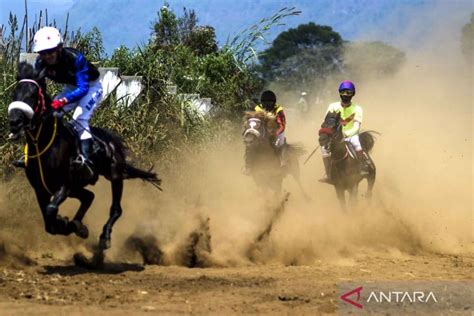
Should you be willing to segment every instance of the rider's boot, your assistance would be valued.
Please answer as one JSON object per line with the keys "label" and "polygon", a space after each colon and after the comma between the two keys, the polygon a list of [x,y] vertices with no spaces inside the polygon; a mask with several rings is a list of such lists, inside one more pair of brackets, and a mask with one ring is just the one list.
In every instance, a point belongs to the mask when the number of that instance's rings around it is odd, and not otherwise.
{"label": "rider's boot", "polygon": [[330,184],[333,184],[334,182],[332,178],[331,169],[332,164],[330,155],[327,157],[323,157],[323,161],[325,169],[326,177],[324,178],[319,179],[319,182]]}
{"label": "rider's boot", "polygon": [[80,140],[80,154],[76,161],[79,165],[80,164],[83,177],[85,180],[89,180],[93,178],[94,174],[93,164],[91,158],[92,153],[93,141],[92,139],[87,139],[83,140]]}
{"label": "rider's boot", "polygon": [[371,167],[370,163],[369,158],[364,152],[363,150],[359,150],[361,151],[356,151],[357,157],[360,163],[360,172],[361,176],[365,176],[369,175],[370,171],[371,171]]}

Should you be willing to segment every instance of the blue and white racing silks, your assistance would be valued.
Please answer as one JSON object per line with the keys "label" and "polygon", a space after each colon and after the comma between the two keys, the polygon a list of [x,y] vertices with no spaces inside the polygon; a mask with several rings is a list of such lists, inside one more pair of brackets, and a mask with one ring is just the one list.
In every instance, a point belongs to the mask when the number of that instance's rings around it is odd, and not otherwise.
{"label": "blue and white racing silks", "polygon": [[38,58],[35,66],[38,71],[40,71],[46,68],[46,77],[56,82],[76,87],[65,95],[69,103],[76,102],[86,95],[89,89],[89,83],[99,79],[99,72],[97,68],[89,62],[86,59],[82,53],[75,49],[67,47],[68,48],[62,48],[58,57],[58,62],[53,65],[48,65]]}

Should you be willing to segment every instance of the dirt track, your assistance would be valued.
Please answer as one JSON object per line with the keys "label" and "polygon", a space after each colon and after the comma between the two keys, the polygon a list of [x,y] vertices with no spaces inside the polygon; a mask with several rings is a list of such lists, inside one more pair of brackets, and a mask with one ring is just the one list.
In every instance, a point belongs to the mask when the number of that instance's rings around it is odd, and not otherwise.
{"label": "dirt track", "polygon": [[[213,144],[200,155],[188,155],[176,162],[177,170],[159,170],[165,191],[159,194],[138,182],[126,183],[123,202],[124,213],[115,226],[105,269],[97,273],[72,266],[72,255],[96,243],[110,206],[110,187],[102,181],[93,189],[97,197],[85,218],[91,234],[87,243],[75,237],[47,236],[32,192],[23,175],[8,183],[0,183],[0,315],[114,314],[118,315],[195,313],[202,314],[337,314],[340,301],[337,286],[346,281],[423,280],[430,281],[473,280],[472,145],[472,72],[460,63],[459,44],[434,37],[436,52],[412,54],[408,63],[395,77],[358,83],[357,101],[364,107],[364,128],[376,130],[382,134],[377,140],[373,155],[378,172],[372,205],[363,201],[364,186],[360,189],[361,204],[348,214],[341,214],[333,189],[316,181],[324,172],[318,153],[302,170],[303,186],[313,200],[307,202],[290,180],[283,185],[291,194],[287,207],[276,223],[266,244],[251,263],[247,250],[271,217],[272,204],[256,190],[253,182],[241,175],[243,144]],[[206,268],[185,268],[180,251],[203,218],[210,218],[211,257],[199,257]],[[164,255],[161,265],[142,266],[140,255],[123,252],[124,241],[138,232],[154,236]],[[310,152],[316,145],[316,133],[327,105],[319,105],[307,121],[300,122],[288,115],[288,142],[302,142]],[[71,217],[78,205],[68,201],[61,208],[61,214]],[[461,308],[467,314],[473,314],[472,295]]]}
{"label": "dirt track", "polygon": [[[105,312],[118,315],[127,314],[174,313],[226,313],[294,313],[303,314],[336,313],[340,302],[337,287],[338,282],[352,280],[472,280],[473,256],[454,256],[430,254],[412,256],[408,255],[395,259],[390,255],[381,253],[352,259],[329,262],[320,261],[311,266],[260,265],[232,268],[221,268],[191,269],[173,266],[168,267],[150,266],[143,267],[137,264],[108,264],[103,272],[96,273],[72,266],[58,260],[46,259],[39,260],[41,267],[22,270],[3,269],[0,273],[0,308],[2,315],[61,314],[101,314]],[[466,306],[473,306],[466,300]]]}

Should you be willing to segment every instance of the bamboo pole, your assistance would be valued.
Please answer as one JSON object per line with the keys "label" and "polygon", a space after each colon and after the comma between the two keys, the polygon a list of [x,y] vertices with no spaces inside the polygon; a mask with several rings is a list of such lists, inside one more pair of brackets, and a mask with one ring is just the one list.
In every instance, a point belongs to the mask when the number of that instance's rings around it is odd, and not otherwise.
{"label": "bamboo pole", "polygon": [[[29,37],[28,30],[29,30],[28,25],[28,9],[27,0],[24,1],[25,7],[25,41],[25,50],[28,50],[29,41]],[[20,45],[21,47],[21,42]]]}

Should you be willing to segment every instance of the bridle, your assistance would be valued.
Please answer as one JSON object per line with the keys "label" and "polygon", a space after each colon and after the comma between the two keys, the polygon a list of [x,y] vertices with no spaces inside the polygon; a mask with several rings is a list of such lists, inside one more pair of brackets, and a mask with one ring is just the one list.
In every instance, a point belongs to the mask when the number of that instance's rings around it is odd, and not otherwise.
{"label": "bridle", "polygon": [[262,139],[265,137],[266,133],[266,129],[261,119],[257,118],[250,118],[247,120],[248,124],[247,127],[243,134],[244,137],[248,135],[249,134],[255,135],[258,139]]}
{"label": "bridle", "polygon": [[337,118],[331,118],[329,119],[334,120],[335,124],[330,127],[329,127],[327,123],[326,126],[321,128],[318,133],[323,133],[327,135],[328,135],[329,139],[327,145],[329,147],[329,151],[333,154],[331,155],[333,163],[336,163],[346,159],[349,155],[347,151],[345,153],[342,158],[338,158],[334,157],[334,151],[334,147],[338,145],[338,144],[345,143],[344,137],[341,137],[340,140],[339,140],[335,138],[342,134],[342,125],[335,122],[339,122],[340,121],[335,119]]}
{"label": "bridle", "polygon": [[46,104],[44,95],[41,87],[38,83],[38,82],[32,79],[22,79],[18,81],[18,84],[23,83],[33,83],[38,89],[38,99],[37,103],[33,109],[35,113],[39,113],[38,112],[41,114],[45,112],[46,110]]}

